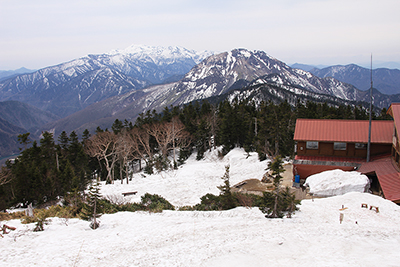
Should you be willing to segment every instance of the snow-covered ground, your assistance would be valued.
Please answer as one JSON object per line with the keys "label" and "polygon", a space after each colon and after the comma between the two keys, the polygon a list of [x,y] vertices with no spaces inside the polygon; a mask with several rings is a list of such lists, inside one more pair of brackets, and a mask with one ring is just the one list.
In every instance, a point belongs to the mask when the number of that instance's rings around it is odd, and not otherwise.
{"label": "snow-covered ground", "polygon": [[217,150],[205,153],[205,159],[197,162],[195,153],[177,170],[165,172],[153,175],[148,175],[141,173],[134,174],[132,180],[127,185],[125,180],[123,185],[120,180],[106,186],[103,182],[101,193],[105,196],[120,196],[125,192],[139,192],[134,196],[124,198],[130,202],[140,202],[140,197],[146,193],[157,194],[162,196],[175,206],[194,205],[200,202],[200,198],[206,194],[210,193],[218,195],[220,191],[217,186],[222,185],[224,181],[220,178],[225,174],[225,166],[230,165],[230,180],[231,186],[244,180],[253,178],[261,180],[269,161],[259,162],[257,153],[251,153],[247,158],[247,153],[240,149],[234,149],[222,159],[218,158]]}
{"label": "snow-covered ground", "polygon": [[336,170],[331,170],[312,175],[307,178],[304,185],[308,185],[310,189],[309,192],[316,196],[332,196],[341,195],[350,192],[367,192],[370,184],[367,176],[355,171],[348,172],[338,169],[334,169]]}
{"label": "snow-covered ground", "polygon": [[[225,211],[200,212],[196,211],[165,211],[161,213],[135,212],[124,212],[101,216],[100,228],[91,231],[88,222],[75,219],[66,220],[53,217],[43,232],[33,232],[34,224],[24,225],[18,220],[1,222],[18,228],[1,239],[0,266],[400,266],[400,255],[398,251],[400,244],[400,207],[391,202],[369,194],[356,192],[328,198],[309,200],[303,200],[299,211],[290,219],[266,219],[258,208],[249,209],[241,208]],[[199,197],[209,192],[218,194],[217,186],[222,184],[221,178],[225,171],[224,165],[231,164],[231,184],[250,178],[261,178],[268,162],[258,162],[256,154],[252,154],[248,159],[242,150],[236,149],[230,153],[221,161],[211,152],[205,160],[198,162],[191,158],[186,165],[174,172],[150,176],[143,178],[136,174],[128,186],[119,184],[103,186],[102,190],[103,194],[119,194],[126,191],[138,191],[135,201],[146,192],[162,195],[174,205],[192,205],[200,202]],[[379,213],[367,208],[360,208],[363,203],[379,207]],[[340,214],[343,214],[343,220],[340,224]]]}

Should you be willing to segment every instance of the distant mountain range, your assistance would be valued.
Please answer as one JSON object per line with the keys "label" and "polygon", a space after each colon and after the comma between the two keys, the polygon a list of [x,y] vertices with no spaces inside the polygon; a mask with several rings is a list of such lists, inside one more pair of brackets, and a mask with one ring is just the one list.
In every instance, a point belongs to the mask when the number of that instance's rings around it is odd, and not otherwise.
{"label": "distant mountain range", "polygon": [[[265,100],[280,101],[287,99],[293,106],[298,100],[305,101],[309,100],[337,104],[354,104],[369,100],[369,91],[358,90],[370,80],[363,68],[354,65],[344,66],[335,66],[322,69],[313,68],[310,72],[297,68],[293,68],[261,51],[250,51],[243,48],[217,54],[210,52],[197,52],[178,47],[166,47],[132,46],[124,50],[118,50],[99,55],[90,55],[64,63],[39,70],[32,73],[18,75],[0,81],[0,100],[3,105],[0,118],[4,120],[3,127],[10,136],[16,136],[14,132],[26,132],[39,133],[45,130],[54,132],[56,136],[62,131],[70,132],[74,130],[79,134],[88,128],[92,133],[96,127],[109,128],[115,119],[128,120],[134,122],[139,113],[154,109],[160,112],[165,106],[185,104],[196,100],[207,99],[214,101],[240,99],[250,99],[256,103]],[[376,86],[381,85],[395,93],[395,84],[399,84],[397,70],[377,71],[373,73]],[[382,94],[374,90],[374,105],[380,108],[386,107],[392,102],[400,102],[400,94]]]}
{"label": "distant mountain range", "polygon": [[[126,119],[134,121],[139,113],[154,109],[159,111],[166,106],[173,105],[181,105],[197,100],[221,96],[218,98],[237,96],[242,99],[246,95],[252,96],[254,101],[259,101],[271,99],[278,101],[290,98],[293,105],[297,99],[323,102],[325,101],[335,104],[351,104],[369,100],[369,92],[359,90],[354,86],[337,80],[333,78],[320,78],[308,72],[298,69],[293,69],[282,62],[268,55],[262,51],[251,51],[244,49],[236,49],[231,51],[210,56],[192,68],[180,81],[168,84],[152,86],[145,89],[137,90],[103,100],[67,117],[44,126],[43,130],[50,130],[58,133],[63,130],[70,131],[76,129],[80,134],[85,129],[92,131],[98,126],[103,127],[109,127],[115,119]],[[394,96],[387,96],[376,92],[374,96],[376,105],[380,107],[389,106],[391,99],[400,100],[400,95]]]}
{"label": "distant mountain range", "polygon": [[[309,72],[321,78],[330,77],[334,78],[340,81],[354,85],[357,88],[361,90],[368,90],[371,86],[371,70],[367,68],[364,68],[354,64],[329,66],[315,66],[297,63],[292,65],[290,67],[301,69]],[[372,70],[373,87],[379,90],[381,93],[391,95],[400,93],[400,69],[377,68]]]}
{"label": "distant mountain range", "polygon": [[0,84],[0,101],[15,100],[30,104],[61,117],[65,117],[90,105],[111,97],[147,87],[153,84],[162,83],[166,80],[171,81],[171,78],[179,79],[195,65],[212,52],[197,52],[178,47],[170,47],[166,48],[142,46],[133,46],[126,49],[100,55],[90,55],[65,63],[39,70],[33,73],[25,74],[4,80]]}
{"label": "distant mountain range", "polygon": [[321,65],[316,65],[318,66],[312,65],[298,63],[296,63],[289,66],[292,68],[301,69],[309,72],[311,70],[315,68],[320,69],[328,67],[329,66]]}
{"label": "distant mountain range", "polygon": [[[352,64],[344,66],[333,66],[321,69],[314,68],[309,71],[319,77],[323,78],[328,77],[332,77],[336,79],[353,85],[361,90],[368,90],[371,86],[371,70]],[[396,69],[378,68],[379,69],[372,69],[373,88],[378,89],[381,93],[391,95],[400,93],[400,70]]]}
{"label": "distant mountain range", "polygon": [[14,77],[14,76],[22,74],[35,72],[37,70],[32,70],[24,68],[18,68],[20,69],[12,70],[0,70],[0,81],[6,79]]}

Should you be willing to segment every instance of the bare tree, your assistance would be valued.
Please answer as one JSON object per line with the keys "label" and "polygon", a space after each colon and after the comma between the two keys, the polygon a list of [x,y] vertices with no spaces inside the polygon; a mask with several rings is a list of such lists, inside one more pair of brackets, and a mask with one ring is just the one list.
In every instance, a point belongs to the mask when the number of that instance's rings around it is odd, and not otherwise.
{"label": "bare tree", "polygon": [[107,172],[107,181],[113,183],[113,177],[112,172],[115,163],[117,159],[116,148],[117,148],[116,135],[110,132],[99,132],[86,141],[86,145],[85,147],[86,153],[93,157],[97,158],[99,162],[104,159]]}
{"label": "bare tree", "polygon": [[132,148],[133,152],[136,156],[137,159],[141,159],[145,160],[146,164],[149,165],[153,160],[153,152],[150,143],[150,136],[147,129],[143,128],[133,128],[129,133],[135,141],[135,142],[132,143]]}
{"label": "bare tree", "polygon": [[168,151],[173,150],[174,154],[174,163],[176,159],[175,150],[177,146],[187,146],[190,142],[190,134],[186,131],[183,123],[175,116],[170,122],[162,122],[151,124],[146,127],[148,133],[154,137],[164,158],[167,158],[168,154]]}
{"label": "bare tree", "polygon": [[172,144],[173,156],[174,164],[176,161],[176,154],[175,156],[176,147],[177,147],[181,148],[179,149],[186,148],[190,145],[192,141],[192,137],[190,133],[189,132],[185,130],[185,127],[183,123],[176,117],[175,116],[172,120],[173,134]]}
{"label": "bare tree", "polygon": [[127,185],[129,182],[129,177],[128,179],[129,171],[129,167],[128,163],[133,160],[137,159],[140,160],[141,158],[139,153],[138,152],[139,148],[137,136],[136,137],[133,133],[132,135],[132,129],[130,132],[126,130],[124,130],[118,135],[117,140],[117,150],[118,156],[121,162],[120,174],[121,176],[121,183],[123,183],[122,176],[123,169],[126,175],[126,179]]}
{"label": "bare tree", "polygon": [[158,145],[158,147],[161,151],[162,155],[166,158],[168,153],[168,146],[171,141],[172,141],[173,135],[172,126],[168,128],[167,124],[171,124],[168,122],[157,122],[145,126],[146,129],[148,133],[149,134],[154,137]]}
{"label": "bare tree", "polygon": [[11,182],[12,178],[12,174],[10,169],[5,167],[4,165],[1,169],[0,174],[0,186],[3,185],[7,184],[7,183]]}

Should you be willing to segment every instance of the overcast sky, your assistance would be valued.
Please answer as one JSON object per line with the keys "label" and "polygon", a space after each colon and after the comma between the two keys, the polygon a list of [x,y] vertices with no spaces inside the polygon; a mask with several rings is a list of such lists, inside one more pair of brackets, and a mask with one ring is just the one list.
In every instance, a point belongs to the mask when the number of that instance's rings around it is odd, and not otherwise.
{"label": "overcast sky", "polygon": [[141,44],[155,46],[179,46],[196,50],[228,51],[235,48],[246,48],[252,50],[262,50],[272,56],[289,64],[297,63],[333,65],[354,63],[359,64],[368,64],[372,52],[374,62],[385,61],[400,62],[400,0],[248,0],[244,1],[226,0],[154,0],[56,0],[0,0],[0,70],[8,70],[22,67],[37,69],[71,60],[89,54],[98,54],[108,52],[114,49],[123,49],[133,44]]}

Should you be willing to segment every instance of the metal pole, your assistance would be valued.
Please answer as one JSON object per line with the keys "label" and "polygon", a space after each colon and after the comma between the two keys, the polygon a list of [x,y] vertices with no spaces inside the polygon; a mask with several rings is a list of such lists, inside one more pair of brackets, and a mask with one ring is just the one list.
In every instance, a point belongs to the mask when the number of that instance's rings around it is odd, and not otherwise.
{"label": "metal pole", "polygon": [[369,117],[369,132],[368,137],[367,154],[367,162],[371,161],[370,160],[370,155],[371,137],[371,131],[372,113],[372,90],[373,86],[372,75],[372,53],[371,56],[371,74],[370,72],[371,79],[370,96],[370,100]]}

